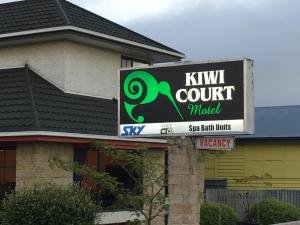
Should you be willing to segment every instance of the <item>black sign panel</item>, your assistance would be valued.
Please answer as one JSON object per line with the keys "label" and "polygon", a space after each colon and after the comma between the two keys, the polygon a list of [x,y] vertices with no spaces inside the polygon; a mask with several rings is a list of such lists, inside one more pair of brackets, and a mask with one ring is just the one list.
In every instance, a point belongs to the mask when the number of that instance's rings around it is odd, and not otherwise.
{"label": "black sign panel", "polygon": [[136,69],[126,69],[120,71],[119,110],[120,136],[146,136],[169,135],[196,135],[205,134],[246,133],[250,131],[245,131],[245,117],[248,112],[245,106],[247,99],[247,94],[252,96],[252,92],[245,93],[245,84],[251,86],[253,80],[245,75],[252,76],[251,70],[252,62],[249,60],[240,60],[236,61],[232,61],[209,63],[201,63],[151,67]]}

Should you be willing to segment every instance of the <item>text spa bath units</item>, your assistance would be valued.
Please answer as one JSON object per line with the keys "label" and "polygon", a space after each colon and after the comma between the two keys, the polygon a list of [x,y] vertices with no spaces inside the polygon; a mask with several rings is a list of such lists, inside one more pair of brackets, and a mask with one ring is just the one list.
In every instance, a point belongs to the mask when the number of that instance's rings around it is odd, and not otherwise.
{"label": "text spa bath units", "polygon": [[119,105],[119,134],[122,136],[185,136],[218,135],[250,134],[254,132],[253,82],[253,77],[252,70],[253,62],[249,59],[242,60],[210,62],[206,63],[182,63],[153,66],[141,68],[125,69],[120,70]]}

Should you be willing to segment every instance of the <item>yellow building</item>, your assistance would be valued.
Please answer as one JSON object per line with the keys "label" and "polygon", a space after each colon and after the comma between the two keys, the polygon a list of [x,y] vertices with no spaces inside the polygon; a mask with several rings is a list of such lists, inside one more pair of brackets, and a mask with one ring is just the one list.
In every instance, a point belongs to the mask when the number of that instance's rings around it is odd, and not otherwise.
{"label": "yellow building", "polygon": [[216,182],[220,179],[226,179],[222,183],[226,183],[227,188],[239,190],[244,189],[300,189],[300,106],[287,106],[283,107],[261,107],[256,109],[255,127],[256,131],[254,135],[246,136],[240,136],[236,138],[236,148],[231,152],[225,153],[210,157],[205,161],[205,177],[211,183]]}

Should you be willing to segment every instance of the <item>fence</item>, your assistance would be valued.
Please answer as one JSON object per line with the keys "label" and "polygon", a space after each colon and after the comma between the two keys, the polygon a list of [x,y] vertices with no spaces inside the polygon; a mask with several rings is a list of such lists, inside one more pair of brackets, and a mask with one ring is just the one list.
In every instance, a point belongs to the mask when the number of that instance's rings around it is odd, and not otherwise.
{"label": "fence", "polygon": [[237,191],[222,189],[206,189],[206,193],[205,198],[207,202],[211,202],[222,203],[231,206],[239,215],[242,220],[246,217],[247,208],[250,207],[257,202],[262,200],[269,199],[275,199],[292,204],[299,208],[300,208],[300,190],[262,190],[258,191],[254,190],[246,191]]}
{"label": "fence", "polygon": [[275,225],[300,225],[300,221],[293,221],[295,222],[291,222],[276,224],[272,224]]}

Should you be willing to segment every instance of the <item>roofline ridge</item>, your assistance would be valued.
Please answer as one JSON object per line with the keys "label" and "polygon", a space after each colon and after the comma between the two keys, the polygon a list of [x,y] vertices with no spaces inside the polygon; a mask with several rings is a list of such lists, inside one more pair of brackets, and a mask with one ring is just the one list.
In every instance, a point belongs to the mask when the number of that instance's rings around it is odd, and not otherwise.
{"label": "roofline ridge", "polygon": [[300,105],[298,104],[294,105],[285,105],[271,106],[264,106],[254,107],[257,109],[272,108],[282,108],[295,107],[293,108],[298,107],[296,108],[300,107]]}
{"label": "roofline ridge", "polygon": [[17,4],[19,2],[26,1],[24,0],[14,0],[16,1],[8,2],[1,3],[1,5],[7,5],[12,4],[10,5],[14,4]]}
{"label": "roofline ridge", "polygon": [[19,69],[24,69],[25,67],[25,65],[20,65],[22,66],[14,66],[0,67],[0,70],[4,70]]}
{"label": "roofline ridge", "polygon": [[62,5],[61,4],[60,0],[54,0],[57,4],[61,14],[62,14],[63,17],[66,23],[66,25],[71,25],[71,23]]}
{"label": "roofline ridge", "polygon": [[[164,47],[168,48],[170,52],[171,51],[176,52],[180,54],[185,54],[175,49],[168,46],[150,38],[139,33],[126,27],[115,22],[95,13],[77,5],[69,1],[65,0],[68,4],[70,4],[75,7],[85,11],[88,13],[101,18],[102,19],[117,26],[122,28],[144,38]],[[72,25],[76,27],[78,26],[74,25]],[[61,0],[56,0],[59,1]]]}
{"label": "roofline ridge", "polygon": [[38,113],[36,107],[36,103],[34,97],[34,93],[32,87],[32,82],[30,78],[29,70],[30,70],[28,65],[26,63],[25,65],[25,69],[26,77],[28,85],[28,89],[30,97],[30,99],[32,107],[34,120],[36,124],[36,128],[39,129],[40,129],[40,124],[38,116]]}

